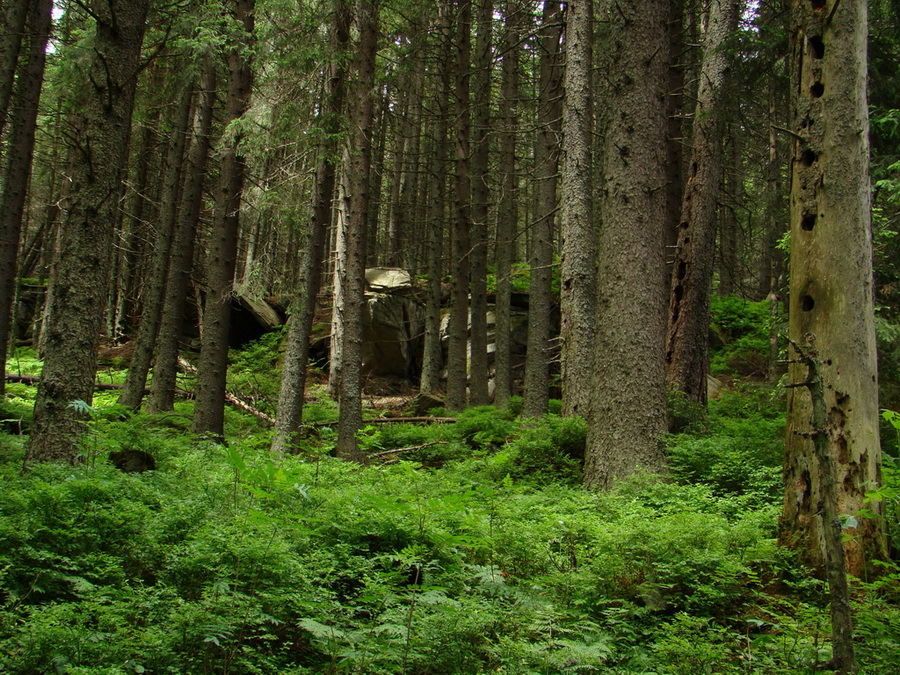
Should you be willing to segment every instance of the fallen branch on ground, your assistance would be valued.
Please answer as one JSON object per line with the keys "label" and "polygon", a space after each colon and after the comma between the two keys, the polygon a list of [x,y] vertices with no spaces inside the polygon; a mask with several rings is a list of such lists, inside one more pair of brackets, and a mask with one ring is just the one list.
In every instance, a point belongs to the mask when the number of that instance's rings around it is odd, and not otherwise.
{"label": "fallen branch on ground", "polygon": [[372,453],[368,455],[370,458],[374,458],[397,454],[405,452],[423,449],[432,446],[440,444],[448,444],[448,441],[432,441],[416,446],[412,446],[403,448],[393,449],[376,453]]}
{"label": "fallen branch on ground", "polygon": [[[364,419],[363,424],[409,423],[434,423],[443,424],[456,422],[457,418],[437,417],[426,417],[397,417]],[[322,427],[337,426],[338,420],[326,422],[319,422],[306,426],[317,427]]]}

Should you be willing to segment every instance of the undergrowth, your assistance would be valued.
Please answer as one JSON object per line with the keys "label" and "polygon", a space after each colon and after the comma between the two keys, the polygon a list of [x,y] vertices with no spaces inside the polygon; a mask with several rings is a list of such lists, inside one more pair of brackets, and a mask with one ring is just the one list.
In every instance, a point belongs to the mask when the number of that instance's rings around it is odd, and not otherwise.
{"label": "undergrowth", "polygon": [[[128,414],[101,396],[83,443],[86,462],[76,467],[47,464],[21,474],[25,437],[15,432],[0,435],[0,673],[174,673],[812,673],[831,658],[825,587],[775,542],[779,504],[783,399],[768,387],[755,386],[728,393],[710,404],[709,414],[668,439],[671,473],[665,477],[637,475],[606,494],[580,488],[585,422],[552,414],[540,419],[520,420],[513,409],[474,408],[447,424],[372,423],[361,434],[372,461],[364,468],[332,458],[333,433],[328,426],[315,427],[301,456],[271,455],[268,434],[255,419],[229,409],[226,447],[189,434],[191,403],[183,402],[167,415]],[[900,671],[899,570],[886,560],[882,578],[856,585],[857,651],[865,673]],[[153,454],[157,470],[125,475],[106,462],[108,452],[134,448]],[[29,392],[12,386],[3,415],[28,418]],[[333,420],[333,405],[309,403],[307,422]],[[875,498],[896,504],[896,475],[888,468],[886,486]]]}

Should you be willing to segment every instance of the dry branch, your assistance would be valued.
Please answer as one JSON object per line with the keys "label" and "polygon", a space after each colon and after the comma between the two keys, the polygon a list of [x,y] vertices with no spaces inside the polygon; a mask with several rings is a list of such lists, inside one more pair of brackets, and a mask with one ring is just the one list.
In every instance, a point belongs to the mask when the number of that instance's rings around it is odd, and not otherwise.
{"label": "dry branch", "polygon": [[[366,419],[362,420],[364,424],[408,423],[429,423],[444,424],[457,422],[457,418],[439,417],[419,416],[417,417],[393,417]],[[335,421],[330,421],[326,422],[318,422],[307,426],[318,427],[325,427],[334,426],[339,422]]]}
{"label": "dry branch", "polygon": [[432,441],[419,445],[395,449],[369,454],[369,458],[374,458],[397,454],[405,452],[423,449],[432,446],[440,444],[447,444],[447,441]]}

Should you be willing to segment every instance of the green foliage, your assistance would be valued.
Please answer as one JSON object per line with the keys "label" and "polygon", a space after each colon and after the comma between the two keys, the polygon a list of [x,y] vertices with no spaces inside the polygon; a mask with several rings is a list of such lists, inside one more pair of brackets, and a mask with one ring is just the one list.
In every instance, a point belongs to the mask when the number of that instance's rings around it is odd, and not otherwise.
{"label": "green foliage", "polygon": [[280,375],[277,369],[281,357],[280,348],[286,330],[277,330],[266,333],[258,339],[249,343],[239,350],[232,350],[229,355],[229,366],[228,377],[230,386],[258,409],[271,415],[275,414],[280,384]]}
{"label": "green foliage", "polygon": [[475,449],[486,450],[497,449],[513,436],[516,426],[513,413],[509,410],[501,410],[491,406],[481,406],[468,409],[460,413],[454,426],[456,432],[459,437]]}
{"label": "green foliage", "polygon": [[550,414],[542,418],[525,421],[519,434],[506,445],[502,452],[487,462],[495,476],[531,477],[544,481],[560,481],[578,484],[582,479],[582,466],[585,450],[587,426],[582,418],[566,418]]}
{"label": "green foliage", "polygon": [[873,486],[866,496],[866,503],[879,504],[882,510],[888,538],[891,546],[894,550],[900,550],[900,413],[890,410],[885,410],[881,415],[889,431],[883,435],[885,442],[883,449],[883,461],[881,469],[881,485]]}
{"label": "green foliage", "polygon": [[[530,266],[526,263],[513,263],[511,270],[510,280],[511,290],[514,293],[528,293],[530,286]],[[496,272],[492,269],[489,273],[487,279],[487,289],[489,293],[496,293],[497,288],[496,283]]]}
{"label": "green foliage", "polygon": [[692,401],[684,392],[674,390],[667,390],[667,414],[670,432],[678,433],[685,432],[697,432],[703,429],[707,414],[706,405]]}
{"label": "green foliage", "polygon": [[[11,673],[233,672],[238,673],[580,673],[809,672],[827,660],[827,613],[821,585],[776,546],[778,439],[783,432],[782,401],[761,386],[731,393],[713,403],[701,430],[672,437],[671,448],[675,481],[639,475],[608,493],[592,494],[577,485],[587,429],[578,418],[516,419],[511,411],[482,408],[464,412],[454,425],[373,424],[364,431],[369,452],[391,452],[364,468],[310,450],[309,457],[271,455],[256,422],[231,410],[229,447],[194,438],[188,431],[190,403],[179,403],[176,413],[152,417],[94,405],[86,444],[94,461],[75,467],[46,464],[20,474],[21,447],[0,442],[0,469],[6,490],[0,495],[0,671]],[[860,594],[856,607],[860,659],[869,673],[896,671],[896,570]],[[156,456],[157,470],[135,475],[122,474],[103,459],[114,448],[139,448]],[[334,409],[312,405],[325,418]]]}
{"label": "green foliage", "polygon": [[711,373],[761,377],[767,373],[768,364],[770,313],[771,309],[769,301],[751,302],[732,296],[713,296],[711,300],[711,330],[718,340],[711,352]]}
{"label": "green foliage", "polygon": [[875,323],[877,344],[879,379],[879,400],[884,405],[892,407],[900,407],[900,322],[893,323],[886,318],[887,312],[877,311]]}
{"label": "green foliage", "polygon": [[668,451],[673,473],[684,482],[708,484],[718,495],[737,497],[740,508],[755,507],[776,503],[780,493],[783,454],[784,420],[780,401],[772,399],[760,388],[750,392],[725,394],[718,400],[710,402],[706,433],[698,434],[673,434],[668,439]]}

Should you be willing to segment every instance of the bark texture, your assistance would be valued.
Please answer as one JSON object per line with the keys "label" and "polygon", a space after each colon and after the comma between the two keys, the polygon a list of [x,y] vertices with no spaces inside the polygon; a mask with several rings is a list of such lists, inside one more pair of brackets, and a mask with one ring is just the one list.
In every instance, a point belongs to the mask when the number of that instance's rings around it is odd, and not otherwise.
{"label": "bark texture", "polygon": [[325,238],[331,220],[339,150],[338,135],[341,128],[340,117],[345,99],[343,59],[349,39],[349,26],[352,15],[344,1],[336,0],[334,10],[334,21],[331,37],[335,60],[326,87],[326,102],[320,118],[324,133],[319,164],[316,174],[311,215],[304,234],[305,242],[301,247],[297,276],[299,292],[294,300],[283,366],[274,437],[272,447],[273,451],[286,452],[295,448],[302,423],[305,385],[311,333],[321,281]]}
{"label": "bark texture", "polygon": [[195,109],[193,131],[185,167],[180,208],[172,243],[161,318],[156,345],[153,377],[146,405],[148,412],[158,413],[172,410],[174,404],[180,336],[182,332],[183,316],[193,263],[196,233],[203,202],[203,188],[207,169],[214,104],[216,99],[216,65],[209,57],[203,65],[200,88]]}
{"label": "bark texture", "polygon": [[69,194],[65,201],[58,262],[50,291],[44,329],[45,359],[35,405],[34,422],[27,453],[27,461],[61,460],[75,461],[85,413],[78,401],[91,403],[97,354],[103,324],[112,237],[123,186],[123,173],[127,159],[135,86],[148,6],[148,0],[99,0],[89,3],[95,28],[91,58],[86,62],[82,88],[73,91],[69,134]]}
{"label": "bark texture", "polygon": [[513,388],[513,375],[511,367],[511,343],[510,336],[512,329],[511,300],[511,278],[515,236],[518,219],[518,178],[516,174],[516,130],[518,125],[519,69],[519,52],[517,48],[522,20],[522,9],[517,0],[507,0],[504,4],[505,26],[501,50],[503,54],[499,104],[500,130],[498,161],[501,185],[498,199],[496,239],[495,243],[497,288],[496,292],[495,365],[495,393],[494,402],[497,407],[506,407],[509,403]]}
{"label": "bark texture", "polygon": [[[867,488],[881,483],[873,297],[866,84],[866,2],[855,1],[812,3],[795,0],[792,4],[793,121],[795,134],[791,176],[790,336],[799,345],[813,338],[821,368],[829,446],[836,465],[837,507],[839,514],[856,515],[861,508]],[[785,496],[781,527],[781,541],[798,547],[805,561],[819,571],[825,570],[824,530],[829,526],[820,517],[824,483],[833,477],[824,476],[814,450],[815,429],[809,392],[797,387],[789,393],[785,464]],[[857,527],[845,529],[848,571],[859,576],[873,559],[885,559],[885,545],[880,518],[859,518]],[[792,384],[804,381],[803,364],[793,364],[788,374]]]}
{"label": "bark texture", "polygon": [[707,376],[709,368],[708,342],[710,299],[714,261],[717,214],[717,201],[723,176],[721,100],[730,59],[723,45],[737,23],[737,0],[710,0],[692,135],[691,158],[683,197],[677,244],[675,251],[668,314],[668,330],[666,342],[666,378],[669,388],[682,392],[690,401],[705,404],[707,399]]}
{"label": "bark texture", "polygon": [[440,3],[438,25],[441,42],[441,58],[437,67],[437,73],[441,83],[437,93],[437,118],[431,127],[433,131],[432,143],[433,151],[430,157],[428,169],[427,254],[427,282],[422,374],[420,387],[423,392],[434,395],[440,391],[440,378],[443,361],[440,335],[441,313],[444,235],[447,194],[447,183],[446,176],[448,155],[449,105],[451,90],[451,80],[449,76],[452,41],[451,11],[445,1]]}
{"label": "bark texture", "polygon": [[359,37],[352,66],[352,78],[349,83],[350,97],[353,102],[349,112],[350,137],[344,160],[348,170],[348,181],[346,199],[346,261],[342,283],[344,290],[344,327],[336,451],[339,457],[363,462],[365,455],[358,442],[357,435],[362,425],[362,325],[365,308],[365,280],[366,240],[370,199],[370,176],[374,103],[375,67],[378,31],[378,17],[376,5],[369,0],[358,0],[356,4],[356,19]]}
{"label": "bark texture", "polygon": [[522,413],[527,416],[539,416],[547,413],[549,390],[552,289],[553,240],[556,210],[562,106],[562,86],[563,70],[561,57],[562,3],[545,1],[537,45],[540,59],[538,114],[538,128],[535,149],[535,223],[532,229],[531,281],[529,299],[528,329],[523,404]]}
{"label": "bark texture", "polygon": [[457,411],[465,408],[467,400],[467,356],[469,313],[469,296],[471,211],[470,205],[471,191],[470,162],[470,58],[471,6],[468,0],[456,0],[456,43],[455,104],[456,123],[454,220],[451,245],[451,267],[452,279],[448,345],[446,403],[447,409]]}
{"label": "bark texture", "polygon": [[601,214],[602,226],[599,239],[598,294],[595,353],[596,380],[586,448],[585,482],[588,486],[608,487],[618,479],[640,469],[655,471],[665,467],[661,436],[667,430],[663,355],[666,321],[666,291],[663,277],[667,130],[666,103],[668,76],[667,35],[668,3],[659,0],[618,2],[608,13],[612,39],[607,70],[610,78],[608,100],[610,119],[604,147],[604,187]]}
{"label": "bark texture", "polygon": [[588,416],[593,374],[593,339],[596,314],[596,225],[593,212],[592,139],[593,126],[591,72],[593,61],[593,0],[570,0],[566,12],[566,31],[565,104],[563,114],[564,152],[563,181],[563,230],[561,288],[561,355],[563,410],[564,415]]}
{"label": "bark texture", "polygon": [[164,182],[160,197],[159,227],[156,232],[148,276],[145,283],[143,309],[131,360],[122,392],[118,400],[119,404],[136,410],[141,406],[161,320],[174,231],[177,220],[184,154],[190,119],[193,86],[189,85],[183,88],[174,112],[173,132],[164,169]]}
{"label": "bark texture", "polygon": [[479,0],[476,36],[473,82],[473,138],[471,211],[472,215],[471,290],[470,403],[474,406],[489,404],[489,375],[487,345],[487,277],[488,223],[490,192],[488,182],[489,160],[489,135],[491,100],[492,38],[493,0]]}
{"label": "bark texture", "polygon": [[23,39],[24,30],[30,6],[34,8],[38,4],[32,0],[7,0],[0,8],[0,29],[0,85],[0,139],[2,139],[8,117],[8,111],[11,98],[14,87],[16,67]]}
{"label": "bark texture", "polygon": [[[231,302],[237,256],[241,201],[246,171],[246,163],[241,146],[243,132],[238,128],[226,131],[226,142],[221,149],[222,157],[218,202],[219,214],[211,239],[208,253],[207,290],[204,302],[201,349],[198,362],[197,395],[192,429],[196,433],[206,433],[221,438],[223,434]],[[228,75],[226,102],[226,124],[239,121],[250,107],[253,79],[252,65],[248,50],[253,37],[255,0],[234,0],[234,17],[244,31],[241,42],[227,55]]]}
{"label": "bark texture", "polygon": [[[4,375],[10,335],[12,310],[15,294],[18,251],[29,180],[31,172],[38,108],[42,85],[46,50],[51,23],[52,0],[38,0],[32,7],[29,21],[30,27],[26,61],[23,65],[15,87],[17,105],[12,111],[9,139],[3,159],[2,193],[0,197],[0,376]],[[0,398],[5,393],[5,378],[0,378]]]}

